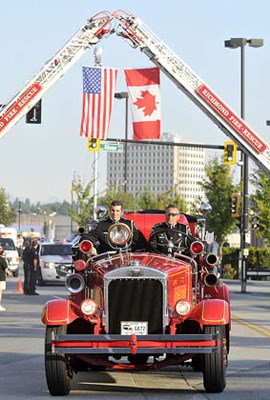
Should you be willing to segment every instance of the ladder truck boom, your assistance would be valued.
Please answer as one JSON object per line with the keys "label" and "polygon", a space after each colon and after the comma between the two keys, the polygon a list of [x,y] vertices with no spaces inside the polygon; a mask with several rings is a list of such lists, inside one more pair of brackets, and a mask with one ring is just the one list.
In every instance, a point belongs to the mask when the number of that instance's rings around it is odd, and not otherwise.
{"label": "ladder truck boom", "polygon": [[137,17],[124,10],[118,10],[113,13],[114,18],[119,21],[116,30],[116,34],[127,40],[130,45],[134,48],[138,48],[177,85],[216,125],[239,146],[240,149],[250,156],[257,165],[266,173],[270,173],[270,154],[269,147],[257,133],[239,116],[182,60],[164,43]]}
{"label": "ladder truck boom", "polygon": [[25,87],[12,98],[0,111],[0,139],[39,101],[47,91],[59,78],[63,76],[66,71],[73,66],[78,59],[90,48],[95,45],[105,36],[113,32],[109,26],[112,20],[111,13],[104,11],[95,15],[86,22],[71,38],[51,59],[47,61],[40,71],[27,83]]}

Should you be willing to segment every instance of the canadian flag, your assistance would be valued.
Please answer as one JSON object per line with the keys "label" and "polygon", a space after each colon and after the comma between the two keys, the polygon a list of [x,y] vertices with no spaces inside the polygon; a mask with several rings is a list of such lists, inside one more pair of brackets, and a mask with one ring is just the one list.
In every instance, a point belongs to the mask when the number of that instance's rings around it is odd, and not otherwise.
{"label": "canadian flag", "polygon": [[136,69],[126,69],[124,70],[129,93],[129,99],[131,106],[133,125],[133,140],[154,139],[160,139],[160,69],[155,67],[156,68]]}

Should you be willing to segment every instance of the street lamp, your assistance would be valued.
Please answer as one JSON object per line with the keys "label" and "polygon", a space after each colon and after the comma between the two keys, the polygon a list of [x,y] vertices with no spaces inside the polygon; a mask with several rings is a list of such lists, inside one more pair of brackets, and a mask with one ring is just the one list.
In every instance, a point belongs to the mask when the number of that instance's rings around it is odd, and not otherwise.
{"label": "street lamp", "polygon": [[19,201],[18,206],[18,229],[19,233],[21,229],[21,213],[22,215],[21,201]]}
{"label": "street lamp", "polygon": [[125,115],[125,140],[124,155],[125,153],[124,160],[124,192],[127,192],[127,150],[128,130],[128,92],[119,92],[114,94],[114,97],[118,99],[124,99],[126,100]]}
{"label": "street lamp", "polygon": [[[246,292],[247,260],[248,252],[246,238],[248,227],[248,158],[247,154],[243,151],[241,151],[241,179],[242,201],[242,207],[241,230],[240,228],[241,236],[241,257],[240,255],[241,263],[241,290],[244,294]],[[251,47],[262,47],[264,43],[262,39],[231,38],[232,39],[224,41],[225,47],[234,49],[240,47],[241,51],[241,118],[244,119],[245,117],[245,47],[247,44]]]}

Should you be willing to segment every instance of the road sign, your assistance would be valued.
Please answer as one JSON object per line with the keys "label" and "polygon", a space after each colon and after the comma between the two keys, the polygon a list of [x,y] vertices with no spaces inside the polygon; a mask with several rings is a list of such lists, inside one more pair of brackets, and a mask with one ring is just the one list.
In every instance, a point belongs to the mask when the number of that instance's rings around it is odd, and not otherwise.
{"label": "road sign", "polygon": [[108,152],[123,152],[123,148],[124,148],[123,144],[119,143],[108,142],[106,141],[101,141],[100,148]]}

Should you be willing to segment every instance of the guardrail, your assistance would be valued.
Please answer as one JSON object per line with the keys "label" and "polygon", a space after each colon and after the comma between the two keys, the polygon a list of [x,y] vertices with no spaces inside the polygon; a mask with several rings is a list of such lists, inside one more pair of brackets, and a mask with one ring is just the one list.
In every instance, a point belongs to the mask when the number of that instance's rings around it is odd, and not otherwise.
{"label": "guardrail", "polygon": [[247,270],[247,277],[267,277],[269,276],[270,278],[270,270]]}

